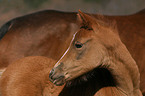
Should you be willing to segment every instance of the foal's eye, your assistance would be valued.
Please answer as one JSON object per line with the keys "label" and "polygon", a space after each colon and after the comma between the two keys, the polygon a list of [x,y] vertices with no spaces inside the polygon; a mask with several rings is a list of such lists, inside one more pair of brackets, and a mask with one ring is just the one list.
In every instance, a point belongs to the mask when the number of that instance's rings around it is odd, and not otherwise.
{"label": "foal's eye", "polygon": [[83,46],[83,44],[77,41],[76,43],[75,41],[75,47],[78,48],[82,48]]}

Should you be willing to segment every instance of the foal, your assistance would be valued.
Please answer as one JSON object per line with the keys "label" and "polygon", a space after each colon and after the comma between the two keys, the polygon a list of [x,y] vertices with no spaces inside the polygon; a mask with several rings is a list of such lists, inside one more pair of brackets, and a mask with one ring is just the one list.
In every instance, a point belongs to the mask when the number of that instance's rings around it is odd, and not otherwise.
{"label": "foal", "polygon": [[[79,12],[78,16],[81,24],[80,30],[74,34],[74,38],[73,38],[70,46],[61,58],[56,64],[50,73],[50,79],[54,84],[58,85],[62,85],[67,81],[72,82],[69,80],[72,80],[88,72],[91,74],[82,77],[83,80],[87,82],[87,81],[90,77],[92,78],[96,78],[96,80],[98,80],[97,84],[99,88],[98,89],[97,96],[103,96],[103,94],[106,96],[139,96],[143,96],[142,95],[139,88],[140,80],[140,76],[138,68],[136,64],[136,63],[132,57],[124,44],[122,43],[115,27],[110,24],[104,22],[104,21],[96,19],[93,17],[83,13],[79,11]],[[101,74],[96,72],[98,70],[109,73],[109,75],[100,76],[99,78],[95,77],[94,73]],[[103,93],[104,91],[103,89],[110,91],[112,95],[108,95]],[[108,85],[110,89],[105,89]],[[92,69],[94,72],[91,72]],[[106,79],[101,79],[101,78],[105,78]]]}
{"label": "foal", "polygon": [[58,96],[63,87],[64,86],[54,86],[54,84],[49,81],[49,72],[50,70],[56,62],[53,60],[45,57],[39,56],[34,56],[32,57],[27,57],[19,60],[10,65],[9,66],[3,74],[1,78],[0,84],[0,88],[1,94],[3,96]]}

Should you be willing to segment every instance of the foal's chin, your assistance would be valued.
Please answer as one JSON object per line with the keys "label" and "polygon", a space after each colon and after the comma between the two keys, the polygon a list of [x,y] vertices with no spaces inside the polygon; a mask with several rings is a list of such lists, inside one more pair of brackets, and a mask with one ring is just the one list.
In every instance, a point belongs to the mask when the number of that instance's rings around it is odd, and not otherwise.
{"label": "foal's chin", "polygon": [[64,76],[61,76],[56,78],[53,80],[51,79],[49,80],[57,86],[61,86],[64,85],[64,84],[66,81]]}
{"label": "foal's chin", "polygon": [[50,81],[56,85],[56,86],[60,86],[64,84],[65,82],[66,84],[66,86],[73,86],[79,84],[81,84],[88,81],[88,78],[92,77],[92,76],[94,73],[94,69],[91,70],[87,72],[82,69],[81,70],[77,68],[72,68],[71,70],[67,71],[66,72],[61,70],[63,68],[60,68],[56,67],[58,68],[53,68],[50,73],[49,76]]}
{"label": "foal's chin", "polygon": [[[83,84],[88,81],[89,81],[90,77],[92,78],[93,73],[94,75],[94,70],[93,70],[89,72],[88,72],[77,77],[74,76],[73,78],[73,76],[71,77],[66,76],[62,77],[57,77],[59,78],[53,81],[52,82],[57,86],[62,86],[63,84],[67,85],[65,86],[68,87],[75,86],[79,84]],[[68,75],[68,74],[67,73],[67,75]],[[66,83],[67,84],[65,84],[65,83]]]}
{"label": "foal's chin", "polygon": [[88,73],[85,74],[75,78],[66,76],[60,76],[52,80],[52,79],[49,80],[57,86],[61,86],[65,84],[65,82],[67,87],[77,85],[78,83],[82,83],[87,81],[87,75],[86,74]]}

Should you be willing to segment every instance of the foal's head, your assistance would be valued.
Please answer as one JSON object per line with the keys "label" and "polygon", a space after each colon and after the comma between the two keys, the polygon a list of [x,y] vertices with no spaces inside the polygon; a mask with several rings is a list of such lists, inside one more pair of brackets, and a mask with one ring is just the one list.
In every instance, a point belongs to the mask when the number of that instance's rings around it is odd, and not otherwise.
{"label": "foal's head", "polygon": [[79,30],[75,33],[71,43],[68,49],[67,50],[52,70],[50,74],[50,79],[57,85],[61,85],[65,82],[69,80],[71,80],[83,74],[88,72],[93,69],[104,64],[107,62],[109,53],[108,52],[107,50],[113,50],[114,47],[118,46],[118,45],[120,42],[120,40],[115,29],[109,24],[104,22],[100,20],[98,20],[93,17],[88,15],[81,12],[79,12],[78,15],[78,17],[80,24],[81,25]]}

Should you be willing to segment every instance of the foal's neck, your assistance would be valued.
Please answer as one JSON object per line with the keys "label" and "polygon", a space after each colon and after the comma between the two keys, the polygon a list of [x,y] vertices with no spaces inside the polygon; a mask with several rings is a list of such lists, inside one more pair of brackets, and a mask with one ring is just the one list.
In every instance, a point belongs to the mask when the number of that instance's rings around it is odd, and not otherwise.
{"label": "foal's neck", "polygon": [[140,89],[139,91],[140,76],[138,68],[135,61],[134,60],[130,54],[127,49],[124,45],[120,45],[119,47],[114,50],[112,54],[111,53],[110,51],[109,53],[109,57],[106,58],[106,63],[104,64],[108,64],[110,69],[111,69],[111,73],[113,76],[116,82],[116,88],[121,92],[127,95],[128,96],[141,96]]}

